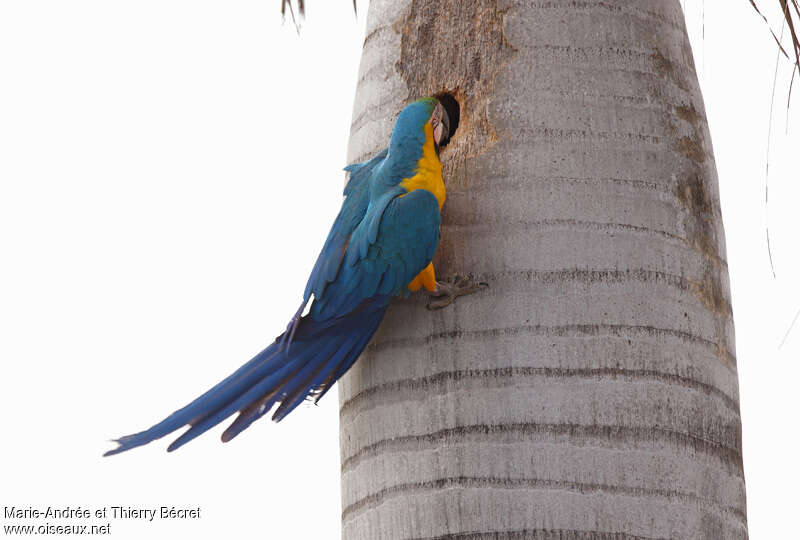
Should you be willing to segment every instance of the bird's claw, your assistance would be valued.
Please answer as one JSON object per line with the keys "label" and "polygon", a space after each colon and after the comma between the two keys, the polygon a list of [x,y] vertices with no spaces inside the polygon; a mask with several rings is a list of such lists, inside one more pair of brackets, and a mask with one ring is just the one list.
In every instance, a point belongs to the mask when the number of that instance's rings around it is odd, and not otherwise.
{"label": "bird's claw", "polygon": [[453,303],[457,297],[472,294],[489,286],[487,282],[477,282],[465,276],[456,275],[452,281],[437,281],[435,290],[429,293],[429,295],[438,299],[432,301],[426,306],[430,310],[441,309]]}

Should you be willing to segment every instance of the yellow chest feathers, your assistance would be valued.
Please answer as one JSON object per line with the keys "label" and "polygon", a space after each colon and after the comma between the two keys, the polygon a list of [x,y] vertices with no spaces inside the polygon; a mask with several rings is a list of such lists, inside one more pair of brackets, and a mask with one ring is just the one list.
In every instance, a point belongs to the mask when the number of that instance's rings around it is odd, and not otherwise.
{"label": "yellow chest feathers", "polygon": [[426,137],[426,141],[423,147],[423,154],[418,162],[416,172],[414,176],[402,180],[399,184],[409,192],[418,189],[424,189],[430,191],[437,199],[440,209],[445,202],[446,194],[445,186],[442,177],[442,166],[434,147],[433,127],[429,123],[424,126]]}

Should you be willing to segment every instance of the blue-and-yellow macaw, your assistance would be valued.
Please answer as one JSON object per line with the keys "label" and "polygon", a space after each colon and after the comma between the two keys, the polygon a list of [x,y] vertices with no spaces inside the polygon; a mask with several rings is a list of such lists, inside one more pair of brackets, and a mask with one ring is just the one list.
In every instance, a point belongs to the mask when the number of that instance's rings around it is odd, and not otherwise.
{"label": "blue-and-yellow macaw", "polygon": [[[449,117],[441,102],[429,96],[404,107],[397,120],[388,147],[368,161],[345,167],[351,176],[344,190],[345,199],[309,278],[300,308],[282,335],[273,343],[232,374],[195,400],[147,430],[117,439],[118,446],[104,455],[116,454],[158,439],[188,424],[190,428],[168,446],[169,452],[176,449],[238,411],[239,415],[222,435],[223,442],[229,441],[270,410],[276,403],[280,403],[272,418],[278,422],[309,396],[318,401],[356,360],[377,329],[393,297],[406,295],[423,287],[433,295],[445,297],[433,306],[446,306],[457,296],[475,291],[481,286],[467,281],[448,283],[436,281],[432,260],[439,241],[440,211],[446,198],[438,147],[449,140]],[[300,316],[310,301],[309,314]]]}

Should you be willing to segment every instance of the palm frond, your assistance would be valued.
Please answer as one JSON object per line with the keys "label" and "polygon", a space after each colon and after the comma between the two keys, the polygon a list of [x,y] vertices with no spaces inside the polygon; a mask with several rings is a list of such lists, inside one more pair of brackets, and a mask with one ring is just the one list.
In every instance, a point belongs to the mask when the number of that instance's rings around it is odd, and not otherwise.
{"label": "palm frond", "polygon": [[[294,21],[294,11],[292,5],[292,0],[281,0],[281,14],[285,17],[286,13],[287,5],[291,15]],[[298,12],[300,16],[304,16],[305,12],[304,0],[295,0],[297,4],[298,8]]]}
{"label": "palm frond", "polygon": [[[800,26],[800,5],[797,0],[777,0],[780,6],[782,14],[791,37],[792,52],[794,56],[793,60],[771,27],[769,29],[780,50],[785,57],[794,63],[796,69],[800,72],[800,39],[798,36],[797,26]],[[297,9],[299,17],[305,17],[305,0],[281,0],[281,13],[285,19],[287,7],[293,22],[297,27],[297,22],[294,12],[293,3],[297,3]],[[765,15],[763,14],[754,0],[749,0],[752,6],[769,27],[769,22]],[[357,0],[353,0],[353,6],[354,12],[357,16]],[[763,3],[767,0],[761,0]]]}
{"label": "palm frond", "polygon": [[[784,23],[789,30],[791,38],[792,51],[794,59],[787,52],[771,27],[770,31],[780,50],[785,57],[794,63],[794,68],[800,71],[800,38],[798,38],[797,25],[800,25],[800,7],[797,0],[777,0],[780,6],[783,17],[785,22]],[[769,27],[769,21],[756,4],[755,0],[750,0],[751,5],[767,24]]]}
{"label": "palm frond", "polygon": [[[294,11],[292,7],[293,0],[281,0],[281,14],[285,17],[286,11],[287,5],[293,20],[295,22]],[[298,13],[301,18],[305,16],[305,4],[304,0],[294,0],[297,4]],[[357,0],[353,0],[352,4],[353,4],[354,13],[357,15]]]}

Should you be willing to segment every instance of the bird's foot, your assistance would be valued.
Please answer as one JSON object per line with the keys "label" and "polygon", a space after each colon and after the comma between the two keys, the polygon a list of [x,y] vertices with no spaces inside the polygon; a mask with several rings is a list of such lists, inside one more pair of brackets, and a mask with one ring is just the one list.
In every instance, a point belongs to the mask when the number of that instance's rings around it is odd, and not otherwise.
{"label": "bird's foot", "polygon": [[444,308],[454,302],[457,297],[472,294],[489,286],[487,282],[477,282],[463,276],[456,275],[452,281],[437,281],[435,290],[428,294],[438,299],[430,301],[427,307],[431,310]]}

